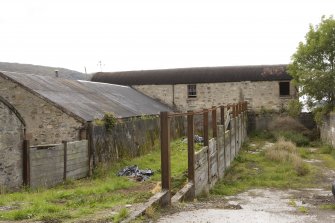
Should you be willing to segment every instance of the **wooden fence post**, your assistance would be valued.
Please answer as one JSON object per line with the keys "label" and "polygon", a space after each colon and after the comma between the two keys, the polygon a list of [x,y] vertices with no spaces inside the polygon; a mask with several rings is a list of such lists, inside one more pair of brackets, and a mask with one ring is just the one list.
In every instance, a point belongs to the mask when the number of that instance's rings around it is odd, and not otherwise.
{"label": "wooden fence post", "polygon": [[63,180],[66,181],[67,177],[67,141],[63,140],[62,143],[63,143],[64,155],[64,169],[63,176]]}
{"label": "wooden fence post", "polygon": [[213,105],[212,110],[212,124],[213,138],[216,138],[217,136],[217,111],[215,107]]}
{"label": "wooden fence post", "polygon": [[30,141],[28,140],[24,140],[23,143],[23,185],[28,186],[30,186]]}
{"label": "wooden fence post", "polygon": [[160,121],[161,133],[160,137],[161,143],[161,168],[162,174],[161,172],[162,190],[166,190],[168,194],[167,195],[166,199],[163,199],[162,204],[163,206],[170,205],[171,203],[171,174],[170,153],[170,128],[169,121],[168,112],[161,112],[160,115]]}

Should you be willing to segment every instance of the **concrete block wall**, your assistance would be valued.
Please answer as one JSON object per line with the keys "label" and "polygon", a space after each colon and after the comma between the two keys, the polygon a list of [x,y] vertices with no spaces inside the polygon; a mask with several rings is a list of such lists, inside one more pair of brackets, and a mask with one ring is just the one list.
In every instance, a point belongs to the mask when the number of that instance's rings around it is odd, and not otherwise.
{"label": "concrete block wall", "polygon": [[324,117],[323,122],[319,127],[320,129],[320,137],[322,141],[331,144],[334,148],[335,146],[335,113],[331,113]]}
{"label": "concrete block wall", "polygon": [[197,196],[204,192],[208,192],[210,188],[214,186],[217,181],[223,177],[226,169],[230,167],[231,163],[238,154],[247,136],[247,131],[246,112],[231,120],[231,129],[224,132],[224,128],[221,124],[217,126],[217,138],[213,138],[209,141],[209,145],[203,148],[195,154],[195,180],[194,184],[195,188],[195,195]]}

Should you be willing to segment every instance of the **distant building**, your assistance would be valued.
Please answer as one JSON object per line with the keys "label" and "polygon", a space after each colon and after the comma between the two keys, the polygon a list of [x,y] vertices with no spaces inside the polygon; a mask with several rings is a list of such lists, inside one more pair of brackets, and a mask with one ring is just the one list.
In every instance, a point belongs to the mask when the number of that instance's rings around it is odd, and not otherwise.
{"label": "distant building", "polygon": [[236,103],[243,100],[248,101],[249,108],[255,111],[259,111],[263,108],[269,110],[278,111],[287,106],[288,101],[297,96],[297,92],[291,83],[292,78],[286,71],[288,65],[261,65],[259,66],[238,66],[216,67],[188,68],[153,70],[133,71],[115,72],[101,72],[93,75],[92,81],[131,86],[147,95],[181,111],[191,110],[205,108],[231,103]]}

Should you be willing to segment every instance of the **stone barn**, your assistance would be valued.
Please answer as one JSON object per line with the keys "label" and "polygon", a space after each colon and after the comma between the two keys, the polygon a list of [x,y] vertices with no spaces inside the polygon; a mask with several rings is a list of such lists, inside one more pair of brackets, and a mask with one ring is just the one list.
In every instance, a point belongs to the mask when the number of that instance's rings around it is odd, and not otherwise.
{"label": "stone barn", "polygon": [[140,117],[143,115],[157,115],[161,111],[172,111],[168,107],[137,91],[127,86],[64,79],[60,78],[35,75],[30,75],[11,72],[0,72],[0,186],[13,187],[21,185],[22,181],[22,155],[23,139],[30,139],[30,145],[43,145],[60,143],[64,140],[69,142],[84,139],[90,140],[88,132],[88,126],[96,119],[101,119],[106,113],[110,113],[117,119],[126,119],[132,117]]}
{"label": "stone barn", "polygon": [[262,65],[258,66],[238,66],[216,67],[185,68],[173,69],[133,71],[113,72],[101,72],[93,75],[92,81],[116,84],[127,85],[174,108],[181,111],[193,110],[230,103],[236,103],[240,101],[247,101],[250,109],[257,111],[264,109],[275,111],[279,111],[287,106],[289,100],[296,97],[297,91],[291,84],[292,77],[286,71],[288,65]]}

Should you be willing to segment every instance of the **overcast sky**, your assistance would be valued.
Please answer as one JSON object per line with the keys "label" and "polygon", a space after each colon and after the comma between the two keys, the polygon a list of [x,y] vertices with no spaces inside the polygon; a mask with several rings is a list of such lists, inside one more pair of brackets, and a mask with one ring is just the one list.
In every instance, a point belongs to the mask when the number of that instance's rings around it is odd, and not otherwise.
{"label": "overcast sky", "polygon": [[294,53],[299,41],[303,41],[309,25],[319,23],[322,15],[328,16],[335,13],[335,0],[292,0],[288,1],[254,0],[220,0],[216,1],[208,0],[199,1],[195,0],[117,0],[59,0],[55,1],[41,0],[2,0],[0,4],[1,11],[0,16],[0,62],[16,62],[69,68],[83,72],[85,66],[88,72],[130,70],[185,67],[290,63],[290,56]]}

